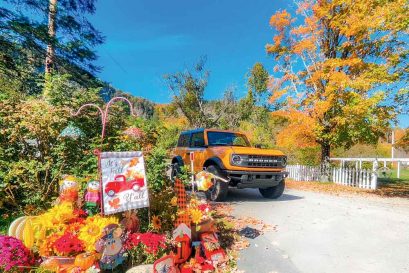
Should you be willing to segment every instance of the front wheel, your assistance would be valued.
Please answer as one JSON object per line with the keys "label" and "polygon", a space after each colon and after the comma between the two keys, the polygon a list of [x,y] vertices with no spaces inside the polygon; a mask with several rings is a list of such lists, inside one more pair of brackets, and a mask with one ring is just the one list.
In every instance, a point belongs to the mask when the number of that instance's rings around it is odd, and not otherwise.
{"label": "front wheel", "polygon": [[[205,192],[207,199],[213,201],[223,201],[226,199],[228,192],[228,183],[215,179],[213,179],[213,185],[209,190]],[[220,171],[220,170],[217,166],[211,165],[206,168],[206,172],[207,171],[217,176],[221,176]]]}
{"label": "front wheel", "polygon": [[264,198],[272,199],[276,199],[280,197],[283,193],[285,188],[285,183],[284,178],[277,186],[266,188],[259,188],[259,190],[261,194]]}

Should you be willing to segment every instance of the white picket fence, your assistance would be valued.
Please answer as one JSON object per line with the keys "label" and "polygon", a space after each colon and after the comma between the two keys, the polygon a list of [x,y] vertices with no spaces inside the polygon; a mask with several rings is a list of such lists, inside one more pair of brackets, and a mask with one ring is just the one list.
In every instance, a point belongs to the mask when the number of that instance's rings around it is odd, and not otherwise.
{"label": "white picket fence", "polygon": [[[357,187],[367,189],[377,189],[377,173],[371,170],[364,169],[342,168],[335,168],[329,168],[327,172],[328,178],[331,181],[337,184],[348,186]],[[323,174],[320,166],[289,165],[288,165],[286,169],[289,174],[288,178],[298,181],[321,181]]]}
{"label": "white picket fence", "polygon": [[320,179],[321,174],[320,167],[313,166],[295,165],[287,165],[286,170],[286,171],[290,173],[288,177],[296,181],[319,181]]}

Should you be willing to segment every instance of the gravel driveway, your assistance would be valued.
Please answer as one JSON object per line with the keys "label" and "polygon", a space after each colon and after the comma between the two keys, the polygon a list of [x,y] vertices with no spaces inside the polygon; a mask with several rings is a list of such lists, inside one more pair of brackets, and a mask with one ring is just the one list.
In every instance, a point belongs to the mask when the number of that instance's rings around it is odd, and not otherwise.
{"label": "gravel driveway", "polygon": [[393,273],[409,272],[409,199],[384,199],[376,197],[351,196],[345,197],[305,191],[287,190],[279,200],[268,200],[261,198],[257,190],[247,189],[245,190],[231,190],[228,199],[235,209],[234,214],[238,216],[251,216],[264,220],[267,224],[277,225],[277,231],[269,232],[251,241],[251,247],[241,252],[239,263],[239,269],[249,273],[263,273],[278,272],[282,273],[303,272],[310,273],[383,272]]}

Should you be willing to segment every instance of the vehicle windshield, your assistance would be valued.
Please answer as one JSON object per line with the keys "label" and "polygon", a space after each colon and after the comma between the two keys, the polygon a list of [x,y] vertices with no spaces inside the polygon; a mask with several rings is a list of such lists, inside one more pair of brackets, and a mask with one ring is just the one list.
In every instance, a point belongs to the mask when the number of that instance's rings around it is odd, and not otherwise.
{"label": "vehicle windshield", "polygon": [[245,136],[240,134],[228,132],[207,132],[208,144],[210,146],[236,146],[249,147],[250,143],[249,142]]}

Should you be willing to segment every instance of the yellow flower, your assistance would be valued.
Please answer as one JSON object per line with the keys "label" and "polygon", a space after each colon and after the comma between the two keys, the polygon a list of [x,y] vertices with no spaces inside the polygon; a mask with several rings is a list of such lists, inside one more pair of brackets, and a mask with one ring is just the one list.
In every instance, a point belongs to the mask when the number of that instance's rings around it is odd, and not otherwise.
{"label": "yellow flower", "polygon": [[160,230],[161,228],[161,221],[159,217],[157,216],[153,216],[152,219],[152,225],[155,230]]}
{"label": "yellow flower", "polygon": [[177,206],[177,197],[175,196],[171,199],[170,204],[173,206]]}
{"label": "yellow flower", "polygon": [[190,212],[190,217],[193,223],[197,224],[200,223],[203,215],[201,211],[198,209],[192,209],[188,212]]}
{"label": "yellow flower", "polygon": [[83,227],[80,228],[78,238],[83,241],[85,246],[86,250],[90,252],[95,251],[95,243],[100,239],[103,234],[103,229],[110,224],[118,224],[118,220],[114,218],[110,217],[104,217],[97,215],[87,218],[84,223]]}

